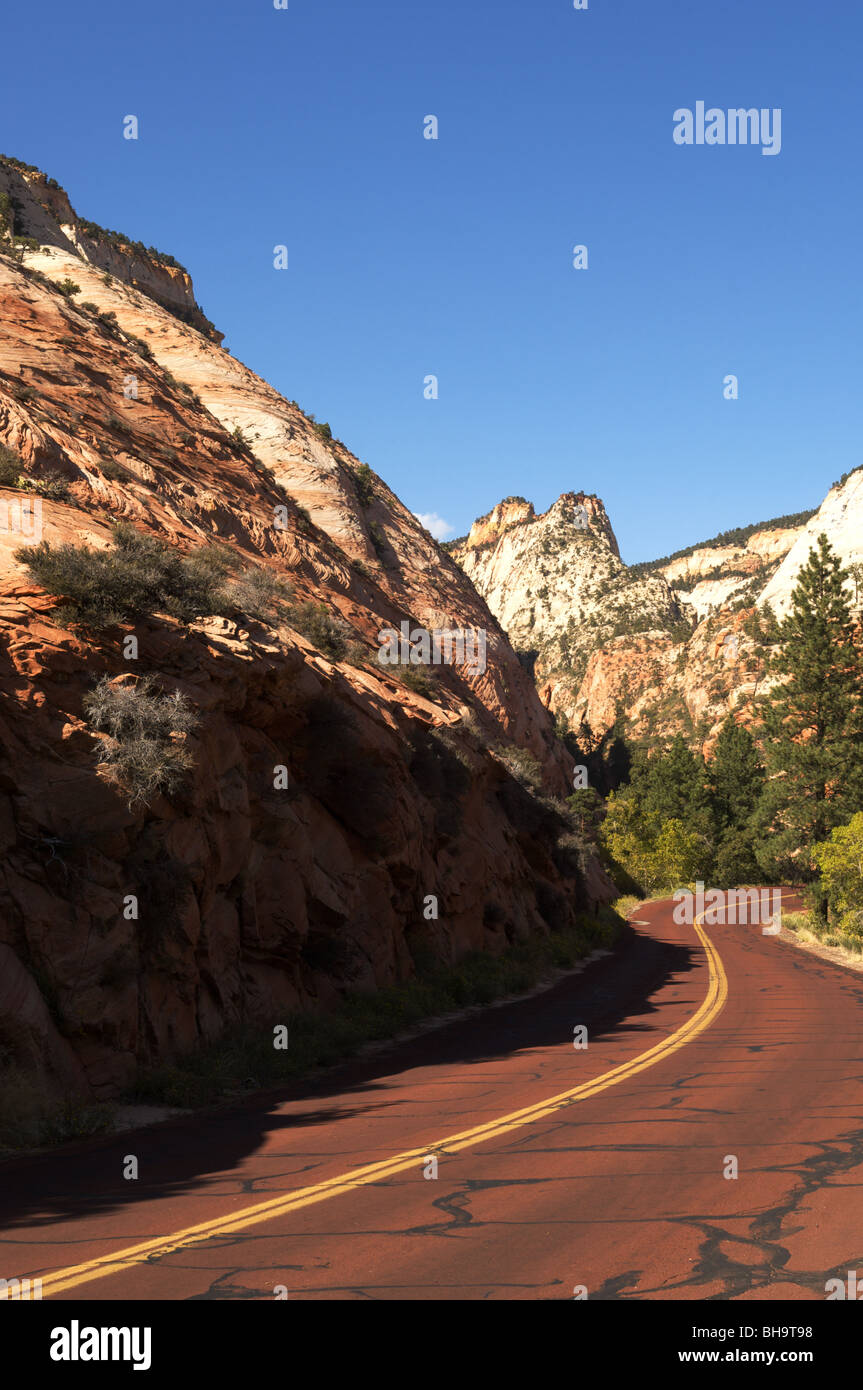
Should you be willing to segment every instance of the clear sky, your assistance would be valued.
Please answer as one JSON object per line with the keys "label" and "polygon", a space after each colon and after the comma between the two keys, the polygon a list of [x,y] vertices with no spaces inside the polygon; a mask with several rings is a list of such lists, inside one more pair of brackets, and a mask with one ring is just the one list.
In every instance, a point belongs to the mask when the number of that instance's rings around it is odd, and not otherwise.
{"label": "clear sky", "polygon": [[[171,253],[191,270],[198,299],[232,352],[331,428],[420,514],[437,514],[459,534],[504,495],[523,494],[544,510],[564,490],[596,491],[605,501],[625,560],[647,560],[727,528],[817,505],[832,482],[861,458],[861,12],[850,0],[592,0],[578,12],[569,0],[299,0],[278,11],[271,0],[150,0],[145,4],[44,0],[4,11],[0,150],[43,168],[66,188],[79,214]],[[782,108],[781,151],[768,157],[758,145],[677,145],[673,113],[703,100],[709,108]],[[123,117],[139,118],[139,140],[123,139]],[[574,245],[588,246],[588,269],[572,268]],[[273,247],[288,246],[288,270],[273,269]],[[724,400],[723,380],[739,378],[739,400]],[[437,141],[422,138],[427,115],[440,121]],[[423,398],[428,374],[439,377],[439,399]]]}

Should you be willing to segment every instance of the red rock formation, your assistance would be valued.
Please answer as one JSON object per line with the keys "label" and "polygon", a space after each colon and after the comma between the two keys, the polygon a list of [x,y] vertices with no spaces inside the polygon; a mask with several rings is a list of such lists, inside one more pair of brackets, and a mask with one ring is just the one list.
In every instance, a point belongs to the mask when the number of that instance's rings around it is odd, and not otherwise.
{"label": "red rock formation", "polygon": [[[135,262],[115,247],[109,283],[93,250],[67,223],[69,200],[35,174],[0,166],[0,179],[18,200],[16,235],[36,237],[39,247],[0,245],[0,442],[20,457],[24,485],[0,487],[0,502],[40,501],[43,540],[107,549],[117,518],[185,553],[217,540],[242,567],[259,567],[293,585],[293,603],[318,602],[354,641],[345,658],[329,659],[282,614],[263,619],[227,614],[186,623],[160,612],[98,632],[66,626],[15,552],[30,539],[10,524],[0,532],[0,945],[0,1038],[28,1063],[40,1053],[52,1078],[109,1096],[127,1083],[139,1062],[172,1057],[240,1019],[265,1019],[295,1007],[328,1007],[347,988],[372,989],[409,976],[418,940],[447,960],[571,921],[575,912],[613,889],[595,865],[575,877],[555,851],[560,829],[537,822],[495,746],[519,745],[538,761],[546,795],[565,796],[573,767],[528,676],[472,584],[379,479],[361,475],[357,459],[194,326],[166,308],[164,287],[135,285]],[[186,788],[132,809],[97,754],[105,737],[88,724],[83,701],[101,675],[132,685],[148,673],[188,700],[201,722],[184,740],[195,770]],[[376,660],[378,630],[404,621],[429,627],[483,628],[488,634],[487,669],[441,668],[430,691],[414,690]],[[53,283],[69,277],[81,294],[62,293]],[[424,901],[437,898],[439,918],[426,920]],[[273,786],[278,766],[288,768],[287,789]]]}

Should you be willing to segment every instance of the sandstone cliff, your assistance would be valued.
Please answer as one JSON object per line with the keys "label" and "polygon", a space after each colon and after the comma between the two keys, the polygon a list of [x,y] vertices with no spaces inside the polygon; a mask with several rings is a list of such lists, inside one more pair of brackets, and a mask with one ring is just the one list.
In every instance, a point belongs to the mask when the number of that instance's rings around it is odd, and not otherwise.
{"label": "sandstone cliff", "polygon": [[[0,234],[0,441],[7,453],[0,496],[0,1045],[26,1066],[43,1069],[59,1084],[110,1096],[128,1082],[141,1062],[175,1056],[240,1019],[264,1019],[294,1007],[327,1007],[347,988],[371,989],[409,976],[418,945],[446,961],[573,921],[573,913],[614,891],[590,857],[570,845],[557,802],[570,789],[572,765],[529,676],[473,585],[384,484],[342,445],[225,351],[199,311],[186,274],[82,230],[65,196],[36,171],[5,162],[0,181],[14,215]],[[37,502],[42,540],[108,550],[117,519],[187,555],[215,542],[234,568],[266,584],[291,583],[291,605],[184,620],[159,610],[101,631],[70,624],[15,553],[31,539]],[[182,740],[194,772],[182,789],[131,808],[107,764],[85,702],[100,677],[134,687],[147,674],[196,712],[197,727]],[[376,662],[378,631],[402,623],[487,631],[486,668],[442,667],[421,683]],[[285,788],[275,786],[274,770],[289,772]],[[318,632],[339,637],[329,652]]]}
{"label": "sandstone cliff", "polygon": [[863,596],[863,471],[858,470],[833,488],[820,509],[738,529],[656,561],[624,566],[601,500],[581,493],[566,493],[542,516],[525,499],[506,499],[450,547],[517,646],[530,654],[540,695],[562,727],[572,729],[584,751],[596,751],[618,724],[636,741],[657,742],[682,732],[702,747],[709,747],[730,710],[746,721],[754,697],[764,686],[768,649],[757,610],[765,603],[781,614],[815,537],[824,530],[845,566],[859,566],[853,588]]}
{"label": "sandstone cliff", "polygon": [[672,634],[689,631],[680,602],[662,575],[633,575],[621,561],[617,542],[601,500],[585,493],[566,493],[545,513],[537,515],[529,504],[495,510],[473,528],[468,539],[453,544],[452,551],[533,670],[544,705],[571,722],[579,705],[579,690],[593,653],[620,637],[650,633],[650,641],[667,644]]}

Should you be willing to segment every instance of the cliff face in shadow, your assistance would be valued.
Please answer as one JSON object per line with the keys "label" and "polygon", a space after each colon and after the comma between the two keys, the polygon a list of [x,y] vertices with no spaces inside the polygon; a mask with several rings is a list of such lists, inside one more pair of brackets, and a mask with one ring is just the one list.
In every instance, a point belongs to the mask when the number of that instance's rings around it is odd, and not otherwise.
{"label": "cliff face in shadow", "polygon": [[[131,1080],[139,1064],[176,1056],[240,1020],[272,1018],[280,1009],[332,1007],[346,990],[375,988],[409,977],[421,952],[452,962],[473,948],[498,951],[517,938],[562,926],[614,890],[594,861],[574,844],[562,800],[571,788],[572,764],[528,674],[473,585],[380,479],[302,411],[224,351],[196,304],[188,273],[129,241],[82,228],[65,195],[37,172],[6,162],[0,168],[0,408],[0,1049],[60,1088],[111,1096]],[[98,598],[101,556],[117,561],[123,534],[128,555],[158,542],[151,566],[207,585],[222,596],[193,613],[137,581],[134,611],[97,624],[58,606],[68,594],[18,553],[40,541],[55,558],[63,547],[91,547],[86,569]],[[486,633],[484,663],[401,668],[379,664],[379,632],[406,622],[410,628]],[[130,793],[146,769],[128,740],[147,698],[164,726],[149,747],[185,773],[138,800]],[[106,709],[127,711],[114,725],[87,703],[101,680]],[[168,728],[166,699],[190,715]]]}

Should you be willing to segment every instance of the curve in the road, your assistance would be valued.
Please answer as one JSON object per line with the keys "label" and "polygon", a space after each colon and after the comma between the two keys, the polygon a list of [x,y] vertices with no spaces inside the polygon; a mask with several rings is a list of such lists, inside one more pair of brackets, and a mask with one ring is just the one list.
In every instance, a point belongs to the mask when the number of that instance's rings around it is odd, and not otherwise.
{"label": "curve in the road", "polygon": [[601,1092],[664,1060],[698,1036],[714,1022],[725,1004],[729,987],[721,958],[699,919],[693,924],[705,952],[709,975],[708,990],[698,1010],[680,1027],[649,1050],[591,1080],[545,1100],[425,1146],[403,1152],[316,1184],[202,1223],[46,1275],[41,1282],[43,1298],[128,1269],[219,1236],[235,1234],[247,1228],[408,1170],[431,1155],[456,1153],[552,1115],[556,1111]]}

